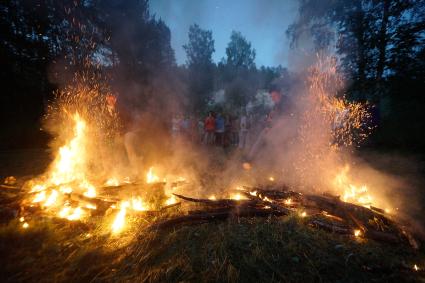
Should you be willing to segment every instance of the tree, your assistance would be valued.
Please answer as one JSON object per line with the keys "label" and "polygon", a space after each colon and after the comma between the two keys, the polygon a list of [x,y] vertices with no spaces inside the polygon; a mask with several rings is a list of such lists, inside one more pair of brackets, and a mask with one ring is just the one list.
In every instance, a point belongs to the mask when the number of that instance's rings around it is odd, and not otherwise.
{"label": "tree", "polygon": [[239,32],[233,31],[230,38],[230,41],[226,49],[227,62],[226,63],[232,67],[249,69],[256,67],[254,62],[256,54],[255,49],[251,48],[251,43],[247,41],[245,37]]}
{"label": "tree", "polygon": [[254,62],[256,53],[255,50],[243,35],[239,32],[233,31],[226,49],[226,58],[219,63],[218,68],[220,75],[220,79],[221,87],[225,89],[226,101],[235,107],[245,106],[254,96],[261,83],[261,75],[257,70]]}
{"label": "tree", "polygon": [[[403,51],[408,45],[412,55],[419,48],[424,41],[423,34],[425,27],[423,14],[425,5],[420,0],[396,0],[392,1],[386,0],[357,0],[353,1],[333,0],[300,0],[299,17],[287,30],[287,34],[292,40],[292,45],[296,44],[298,38],[307,31],[311,33],[318,48],[328,47],[332,42],[336,42],[336,47],[341,59],[341,68],[355,83],[353,88],[363,92],[373,84],[382,84],[383,79],[393,73],[395,65],[391,61],[395,58],[401,58]],[[322,37],[323,32],[318,31],[334,30],[334,33],[329,32],[330,37]],[[405,37],[400,41],[400,37]]]}
{"label": "tree", "polygon": [[[313,36],[317,48],[328,47],[334,43],[340,59],[340,70],[343,70],[350,83],[347,93],[353,99],[366,99],[380,106],[381,118],[380,136],[384,139],[383,142],[399,146],[402,142],[410,148],[416,145],[423,145],[424,141],[418,134],[423,127],[425,101],[423,94],[425,90],[425,84],[423,79],[425,71],[424,57],[425,51],[425,2],[420,0],[355,0],[351,1],[337,0],[299,0],[299,18],[286,30],[294,46],[303,33],[309,33]],[[320,33],[313,30],[334,30],[333,37],[329,40],[323,40]]]}
{"label": "tree", "polygon": [[202,29],[196,24],[190,26],[188,35],[189,39],[189,43],[183,46],[186,53],[188,70],[189,74],[189,79],[188,83],[189,87],[189,99],[190,103],[189,108],[199,111],[204,111],[212,94],[214,86],[214,65],[212,59],[212,55],[215,51],[214,46],[214,41],[212,37],[212,31]]}
{"label": "tree", "polygon": [[189,43],[183,46],[186,53],[188,66],[204,66],[213,64],[212,55],[215,51],[214,46],[214,41],[212,37],[212,31],[208,30],[203,30],[196,24],[190,26],[188,35],[189,37]]}

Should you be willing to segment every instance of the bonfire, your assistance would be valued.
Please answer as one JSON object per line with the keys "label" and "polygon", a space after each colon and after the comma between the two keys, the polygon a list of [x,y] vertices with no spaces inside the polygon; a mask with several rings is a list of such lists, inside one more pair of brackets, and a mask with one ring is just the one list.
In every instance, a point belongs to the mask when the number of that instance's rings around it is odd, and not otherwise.
{"label": "bonfire", "polygon": [[[23,184],[24,194],[17,217],[23,229],[29,229],[32,223],[27,220],[37,217],[52,217],[71,222],[100,222],[111,237],[117,237],[131,227],[132,218],[142,217],[149,223],[143,229],[150,231],[176,229],[181,226],[221,221],[229,219],[274,217],[278,218],[295,217],[302,219],[303,224],[310,227],[347,236],[356,241],[374,240],[390,244],[408,245],[416,249],[419,245],[407,228],[388,207],[378,207],[384,203],[379,197],[379,192],[370,190],[366,184],[358,184],[350,178],[350,164],[326,168],[326,187],[306,189],[282,182],[286,176],[266,176],[254,184],[238,184],[235,189],[227,189],[216,194],[197,192],[195,197],[189,194],[195,190],[186,176],[160,176],[160,165],[149,166],[137,179],[122,174],[117,176],[114,171],[97,174],[92,172],[93,156],[100,153],[93,149],[93,144],[103,144],[105,137],[103,133],[110,123],[116,123],[117,116],[110,113],[111,109],[96,112],[101,117],[91,117],[92,110],[85,108],[94,97],[106,102],[101,94],[89,95],[85,87],[78,85],[58,96],[55,109],[64,125],[61,130],[65,137],[46,173]],[[350,102],[329,94],[326,88],[330,73],[315,70],[317,75],[310,77],[310,92],[303,99],[309,100],[308,107],[300,116],[304,123],[298,132],[305,151],[298,161],[303,162],[311,156],[319,154],[321,158],[300,170],[301,177],[307,171],[311,174],[323,172],[320,163],[327,153],[337,154],[341,147],[352,145],[357,141],[365,138],[369,129],[365,129],[364,123],[368,118],[367,106]],[[318,153],[311,143],[310,129],[319,126],[328,130],[313,138],[323,142]],[[255,169],[255,163],[240,170],[247,171]],[[99,126],[99,120],[105,121],[106,125]],[[69,99],[69,95],[75,95],[76,99]],[[107,109],[107,104],[102,104],[103,109]]]}

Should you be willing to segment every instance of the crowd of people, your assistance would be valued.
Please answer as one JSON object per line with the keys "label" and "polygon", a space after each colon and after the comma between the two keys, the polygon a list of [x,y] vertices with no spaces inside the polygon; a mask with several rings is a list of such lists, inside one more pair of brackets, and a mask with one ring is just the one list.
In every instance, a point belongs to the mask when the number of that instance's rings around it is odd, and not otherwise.
{"label": "crowd of people", "polygon": [[252,117],[248,115],[244,112],[239,115],[233,115],[210,111],[205,118],[196,119],[195,117],[191,116],[177,115],[173,116],[171,129],[173,138],[183,137],[193,142],[200,143],[207,145],[214,145],[224,147],[232,146],[237,147],[243,150],[248,146],[249,133],[252,123]]}

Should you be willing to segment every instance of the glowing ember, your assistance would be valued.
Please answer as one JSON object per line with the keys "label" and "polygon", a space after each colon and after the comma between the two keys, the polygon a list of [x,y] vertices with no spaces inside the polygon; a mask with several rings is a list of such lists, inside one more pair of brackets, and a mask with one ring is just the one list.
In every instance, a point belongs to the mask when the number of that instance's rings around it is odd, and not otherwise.
{"label": "glowing ember", "polygon": [[59,217],[62,218],[67,218],[70,213],[71,209],[70,207],[64,207],[58,214]]}
{"label": "glowing ember", "polygon": [[285,199],[284,202],[286,205],[291,205],[292,203],[292,202],[291,198],[287,198],[289,199]]}
{"label": "glowing ember", "polygon": [[239,193],[235,193],[237,194],[232,194],[230,197],[230,199],[237,200],[243,200],[247,199],[247,197]]}
{"label": "glowing ember", "polygon": [[48,207],[49,206],[53,205],[56,201],[58,196],[58,192],[56,190],[52,190],[51,193],[44,204],[44,206]]}
{"label": "glowing ember", "polygon": [[94,210],[97,209],[96,205],[90,204],[86,204],[85,208],[86,206],[86,208]]}
{"label": "glowing ember", "polygon": [[304,210],[300,215],[302,218],[303,216],[303,218],[307,216],[307,214]]}
{"label": "glowing ember", "polygon": [[257,191],[253,191],[251,192],[248,193],[253,196],[257,196]]}
{"label": "glowing ember", "polygon": [[362,233],[361,234],[361,230],[357,229],[355,230],[354,231],[354,236],[356,237],[360,237]]}
{"label": "glowing ember", "polygon": [[80,207],[76,207],[78,208],[75,208],[73,212],[71,213],[73,214],[68,215],[67,218],[68,220],[73,221],[81,219],[84,213],[84,212]]}
{"label": "glowing ember", "polygon": [[30,189],[30,193],[34,192],[38,192],[42,191],[46,189],[46,186],[44,185],[39,184],[34,186],[33,186],[31,190]]}
{"label": "glowing ember", "polygon": [[82,187],[86,188],[86,191],[84,192],[84,196],[91,198],[97,197],[96,196],[96,191],[95,187],[90,184],[86,182],[82,184]]}
{"label": "glowing ember", "polygon": [[115,233],[119,233],[123,228],[125,224],[125,220],[127,207],[131,206],[129,202],[122,202],[121,205],[120,210],[116,216],[112,226],[112,232]]}
{"label": "glowing ember", "polygon": [[39,194],[38,192],[32,202],[34,203],[38,203],[44,201],[46,198],[46,193],[45,191],[41,191]]}
{"label": "glowing ember", "polygon": [[73,190],[71,187],[67,186],[60,186],[59,191],[64,194],[71,194]]}
{"label": "glowing ember", "polygon": [[20,222],[24,222],[25,220],[25,218],[24,217],[20,217],[19,220]]}
{"label": "glowing ember", "polygon": [[30,226],[29,225],[26,221],[25,224],[24,222],[22,226],[25,230],[26,229]]}
{"label": "glowing ember", "polygon": [[145,203],[144,203],[140,197],[133,197],[131,201],[131,208],[136,211],[144,211],[148,210],[148,208]]}
{"label": "glowing ember", "polygon": [[262,200],[268,202],[272,202],[272,200],[267,197],[263,197],[265,198],[262,198]]}
{"label": "glowing ember", "polygon": [[415,264],[414,264],[413,268],[415,271],[419,271],[419,267]]}
{"label": "glowing ember", "polygon": [[216,200],[216,196],[214,195],[212,195],[207,198],[210,200]]}
{"label": "glowing ember", "polygon": [[146,178],[146,182],[148,183],[152,183],[157,182],[160,180],[158,176],[156,176],[153,172],[153,167],[150,167],[147,174]]}
{"label": "glowing ember", "polygon": [[173,196],[169,197],[165,202],[165,205],[171,205],[177,203],[177,198],[176,200],[175,196]]}
{"label": "glowing ember", "polygon": [[69,220],[71,221],[80,220],[84,215],[84,211],[79,207],[78,207],[74,209],[70,208],[72,207],[66,206],[58,213],[58,215],[60,218],[64,218]]}
{"label": "glowing ember", "polygon": [[[111,178],[107,180],[104,185],[107,186],[118,186],[120,183],[118,179],[114,178]],[[128,178],[128,182],[124,181],[124,182],[129,183],[129,178],[127,177]]]}

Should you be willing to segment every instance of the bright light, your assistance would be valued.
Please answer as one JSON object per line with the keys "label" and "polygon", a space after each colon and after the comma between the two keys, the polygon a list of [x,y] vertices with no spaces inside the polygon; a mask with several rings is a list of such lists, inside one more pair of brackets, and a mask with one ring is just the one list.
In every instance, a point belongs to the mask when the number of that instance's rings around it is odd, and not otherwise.
{"label": "bright light", "polygon": [[155,175],[153,171],[153,167],[150,167],[147,174],[146,179],[147,183],[152,183],[157,182],[159,181],[159,177]]}
{"label": "bright light", "polygon": [[239,193],[235,193],[237,194],[232,194],[230,197],[230,199],[237,200],[243,200],[247,199],[247,197]]}
{"label": "bright light", "polygon": [[51,194],[49,196],[44,204],[44,206],[48,207],[49,206],[53,205],[56,201],[58,196],[58,192],[56,190],[52,190]]}
{"label": "bright light", "polygon": [[115,178],[111,178],[109,179],[105,182],[105,186],[118,186],[119,184],[119,180]]}
{"label": "bright light", "polygon": [[148,210],[148,208],[145,204],[140,197],[133,197],[131,201],[131,208],[136,211],[144,211]]}
{"label": "bright light", "polygon": [[46,198],[46,193],[45,191],[41,191],[41,192],[36,194],[35,198],[33,199],[33,203],[36,203],[44,201]]}
{"label": "bright light", "polygon": [[127,207],[129,207],[130,203],[126,201],[121,203],[121,207],[120,210],[116,216],[112,226],[112,231],[113,233],[117,233],[121,231],[123,228],[125,224],[126,211]]}
{"label": "bright light", "polygon": [[175,196],[172,196],[168,198],[165,203],[167,205],[171,205],[177,203],[177,198],[176,200]]}
{"label": "bright light", "polygon": [[360,237],[361,235],[361,230],[357,229],[355,230],[354,231],[354,236],[356,237]]}

